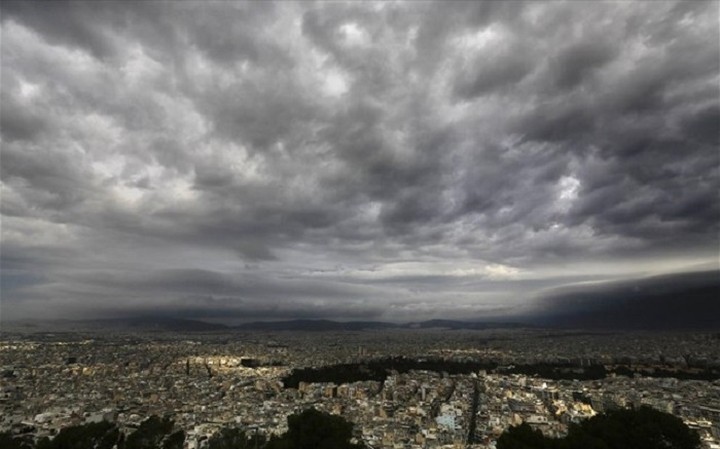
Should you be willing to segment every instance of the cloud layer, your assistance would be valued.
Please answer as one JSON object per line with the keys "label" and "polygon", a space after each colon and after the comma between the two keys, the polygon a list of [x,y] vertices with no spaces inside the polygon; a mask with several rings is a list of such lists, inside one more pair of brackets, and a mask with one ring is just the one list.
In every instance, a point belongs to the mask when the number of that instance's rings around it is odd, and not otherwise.
{"label": "cloud layer", "polygon": [[191,316],[380,318],[385,319],[486,316],[506,313],[528,302],[539,289],[577,281],[660,271],[718,260],[719,187],[720,53],[717,2],[462,2],[452,3],[130,2],[7,2],[2,3],[2,72],[0,130],[1,141],[3,318],[104,316],[159,311]]}

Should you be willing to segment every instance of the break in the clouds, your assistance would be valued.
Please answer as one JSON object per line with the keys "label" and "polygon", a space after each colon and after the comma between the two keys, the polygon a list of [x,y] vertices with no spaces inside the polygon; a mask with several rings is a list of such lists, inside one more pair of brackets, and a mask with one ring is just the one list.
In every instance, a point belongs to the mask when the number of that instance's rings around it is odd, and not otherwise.
{"label": "break in the clouds", "polygon": [[2,2],[1,32],[2,318],[88,317],[161,312],[201,318],[231,317],[237,319],[312,317],[356,319],[475,318],[508,314],[528,304],[547,289],[588,280],[602,281],[718,263],[720,43],[717,2],[251,2]]}

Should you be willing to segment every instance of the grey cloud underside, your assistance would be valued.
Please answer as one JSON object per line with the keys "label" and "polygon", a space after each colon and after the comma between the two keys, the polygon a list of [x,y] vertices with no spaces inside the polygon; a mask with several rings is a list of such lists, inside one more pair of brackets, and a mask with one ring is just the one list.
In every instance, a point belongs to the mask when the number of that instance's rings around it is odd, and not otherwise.
{"label": "grey cloud underside", "polygon": [[532,313],[527,314],[528,318],[537,323],[548,325],[590,328],[651,329],[717,329],[718,325],[715,318],[720,314],[720,303],[717,299],[720,293],[720,271],[714,270],[660,276],[606,283],[578,285],[552,290],[543,296]]}
{"label": "grey cloud underside", "polygon": [[[678,257],[691,262],[717,259],[718,237],[720,32],[717,2],[549,3],[531,2],[279,3],[48,2],[2,2],[1,170],[3,295],[14,310],[52,310],[55,303],[78,314],[111,314],[124,308],[161,307],[176,310],[229,310],[266,316],[378,317],[452,312],[453,303],[464,313],[512,306],[546,283],[512,284],[517,276],[538,279],[533,270],[555,270],[550,282],[564,282],[556,273],[575,262]],[[505,296],[495,294],[498,277],[509,279]],[[603,271],[575,274],[587,280],[603,275]],[[366,267],[381,267],[368,276]]]}

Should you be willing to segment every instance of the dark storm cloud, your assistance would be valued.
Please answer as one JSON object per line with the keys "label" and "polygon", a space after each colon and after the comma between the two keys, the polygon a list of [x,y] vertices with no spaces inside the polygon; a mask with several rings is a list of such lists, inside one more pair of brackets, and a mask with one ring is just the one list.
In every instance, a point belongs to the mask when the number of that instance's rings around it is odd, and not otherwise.
{"label": "dark storm cloud", "polygon": [[[4,16],[12,18],[20,18],[24,24],[40,32],[53,42],[64,45],[82,48],[86,50],[96,57],[103,58],[111,56],[115,53],[116,49],[103,23],[99,21],[85,9],[74,8],[70,1],[57,1],[44,3],[17,1],[8,1],[3,3],[3,10]],[[124,18],[119,15],[113,18],[104,11],[108,5],[99,5],[100,15],[116,24]]]}
{"label": "dark storm cloud", "polygon": [[609,62],[616,56],[619,49],[606,42],[594,39],[589,39],[584,42],[574,43],[561,50],[550,64],[555,72],[553,75],[554,81],[559,89],[571,89],[579,85],[607,62]]}
{"label": "dark storm cloud", "polygon": [[42,132],[45,125],[40,116],[32,111],[27,110],[21,106],[17,105],[12,97],[3,95],[2,100],[5,109],[10,112],[4,113],[0,118],[0,131],[5,138],[10,141],[21,140],[25,140],[32,141],[38,134]]}
{"label": "dark storm cloud", "polygon": [[152,309],[190,314],[233,312],[234,316],[403,317],[466,316],[515,307],[552,283],[615,277],[624,269],[648,273],[717,258],[719,102],[718,2],[561,3],[557,2],[357,3],[185,2],[2,2],[1,142],[3,311],[9,316],[64,313],[91,316]]}
{"label": "dark storm cloud", "polygon": [[[720,302],[717,298],[720,293],[720,272],[716,270],[669,275],[605,283],[578,285],[562,288],[546,293],[530,316],[541,323],[579,328],[650,329],[713,329],[718,327],[715,318],[720,312]],[[683,301],[677,301],[677,297],[682,297]]]}

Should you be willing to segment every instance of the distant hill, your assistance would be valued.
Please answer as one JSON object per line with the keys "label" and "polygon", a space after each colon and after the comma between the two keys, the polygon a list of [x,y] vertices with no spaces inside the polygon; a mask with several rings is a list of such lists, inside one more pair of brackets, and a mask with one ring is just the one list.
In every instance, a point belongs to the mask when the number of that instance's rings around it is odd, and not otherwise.
{"label": "distant hill", "polygon": [[247,323],[236,327],[236,329],[248,331],[312,331],[316,332],[327,331],[349,331],[372,330],[403,329],[429,329],[433,328],[454,329],[489,329],[529,327],[525,324],[514,323],[478,322],[436,319],[426,321],[400,324],[371,321],[361,321],[343,322],[328,320],[296,320],[273,322],[259,322]]}
{"label": "distant hill", "polygon": [[461,329],[482,330],[487,329],[527,328],[532,326],[528,324],[516,322],[509,322],[465,321],[451,320],[435,319],[421,322],[404,324],[402,327],[407,328],[417,328],[422,329],[439,328],[452,329],[456,330]]}
{"label": "distant hill", "polygon": [[101,331],[116,332],[140,331],[157,332],[201,332],[228,331],[228,326],[196,320],[184,319],[160,316],[144,316],[142,317],[129,317],[110,319],[62,320],[25,321],[3,323],[3,330],[26,332],[82,332],[86,331],[97,332]]}
{"label": "distant hill", "polygon": [[316,320],[306,319],[279,321],[260,321],[231,326],[215,323],[210,323],[199,320],[174,318],[161,316],[143,316],[112,319],[40,321],[31,321],[15,322],[9,330],[32,332],[52,331],[57,332],[90,331],[108,331],[121,332],[125,331],[168,332],[264,332],[288,331],[309,332],[334,332],[402,329],[427,329],[438,328],[455,330],[460,329],[491,329],[528,327],[528,325],[517,323],[478,322],[447,320],[433,320],[401,324],[375,321],[352,321],[348,322],[320,319]]}
{"label": "distant hill", "polygon": [[229,330],[228,326],[216,323],[212,323],[196,320],[157,316],[148,316],[146,317],[124,318],[116,319],[100,320],[97,322],[112,328],[127,329],[134,329],[152,331],[183,332],[207,332]]}
{"label": "distant hill", "polygon": [[400,327],[396,324],[382,322],[364,321],[342,322],[327,320],[305,320],[273,321],[265,321],[246,323],[235,327],[235,329],[246,331],[350,331],[354,331],[376,329],[389,329]]}
{"label": "distant hill", "polygon": [[570,287],[558,290],[541,299],[536,310],[526,319],[546,327],[567,327],[588,329],[663,330],[720,329],[720,271],[708,271],[658,276],[612,283]]}

